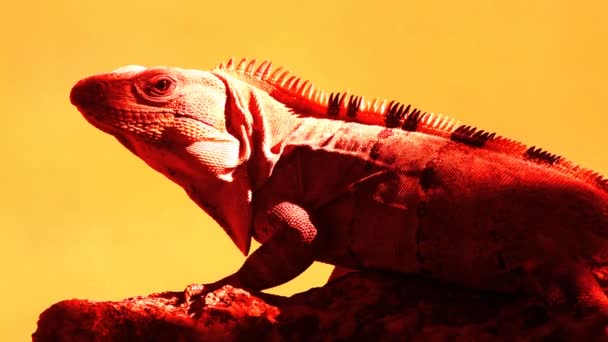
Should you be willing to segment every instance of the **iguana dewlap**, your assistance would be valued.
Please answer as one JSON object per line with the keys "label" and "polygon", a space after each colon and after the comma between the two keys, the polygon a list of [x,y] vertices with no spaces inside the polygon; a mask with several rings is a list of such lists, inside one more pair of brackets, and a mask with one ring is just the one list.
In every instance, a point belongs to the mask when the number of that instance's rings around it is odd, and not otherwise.
{"label": "iguana dewlap", "polygon": [[608,315],[608,299],[597,282],[604,279],[603,267],[608,266],[608,187],[605,179],[560,157],[459,123],[453,120],[396,103],[334,93],[328,95],[280,68],[271,73],[270,63],[243,60],[237,65],[231,60],[210,72],[175,68],[131,66],[80,80],[71,91],[71,101],[91,124],[112,135],[147,164],[184,188],[189,196],[221,225],[241,251],[247,256],[252,236],[262,244],[236,273],[206,287],[206,291],[225,284],[260,290],[282,284],[297,276],[316,260],[353,269],[373,269],[412,273],[473,288],[505,291],[534,290],[552,304],[573,305],[587,311],[598,310]]}

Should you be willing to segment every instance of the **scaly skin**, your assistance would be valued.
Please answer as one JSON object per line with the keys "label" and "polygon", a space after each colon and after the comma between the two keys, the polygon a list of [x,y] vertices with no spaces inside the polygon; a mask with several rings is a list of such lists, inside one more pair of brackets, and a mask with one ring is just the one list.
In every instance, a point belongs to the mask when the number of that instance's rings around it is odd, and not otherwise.
{"label": "scaly skin", "polygon": [[252,236],[262,244],[234,274],[212,284],[190,286],[185,290],[188,297],[228,284],[259,291],[292,280],[316,260],[351,269],[372,269],[413,273],[474,288],[505,291],[526,290],[537,292],[553,305],[565,305],[608,315],[608,299],[598,284],[608,260],[608,193],[605,180],[591,171],[582,169],[555,155],[442,118],[391,103],[335,94],[328,96],[284,72],[271,73],[268,63],[243,62],[236,66],[231,61],[210,72],[172,68],[149,68],[133,66],[80,80],[71,91],[71,101],[91,124],[110,134],[156,170],[184,188],[189,196],[221,225],[241,251],[247,256]]}

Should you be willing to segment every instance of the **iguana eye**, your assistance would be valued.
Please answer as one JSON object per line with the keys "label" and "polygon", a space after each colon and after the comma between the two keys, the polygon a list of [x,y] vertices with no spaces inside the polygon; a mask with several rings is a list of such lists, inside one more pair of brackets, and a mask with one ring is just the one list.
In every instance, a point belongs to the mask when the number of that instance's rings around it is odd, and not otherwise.
{"label": "iguana eye", "polygon": [[146,93],[151,96],[163,96],[167,95],[173,91],[175,87],[175,80],[167,76],[157,76],[150,79],[148,84],[146,88]]}
{"label": "iguana eye", "polygon": [[168,79],[161,79],[155,82],[157,83],[154,84],[154,88],[160,91],[164,91],[168,89],[171,83]]}

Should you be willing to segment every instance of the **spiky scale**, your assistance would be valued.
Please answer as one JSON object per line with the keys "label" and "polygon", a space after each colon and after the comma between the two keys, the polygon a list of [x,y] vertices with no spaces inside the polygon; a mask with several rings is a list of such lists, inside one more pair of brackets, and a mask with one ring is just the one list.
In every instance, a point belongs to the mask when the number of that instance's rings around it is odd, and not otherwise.
{"label": "spiky scale", "polygon": [[[293,83],[297,78],[280,66],[271,73],[270,62],[264,61],[258,66],[255,74],[251,71],[255,66],[255,60],[240,59],[236,68],[234,59],[230,59],[224,64],[220,65],[220,69],[227,71],[237,76],[253,76],[265,82],[272,87],[277,87],[279,91],[275,93],[278,98],[285,101],[291,100],[302,101],[302,108],[308,108],[318,111],[310,114],[322,116],[331,113],[337,118],[350,120],[349,102],[329,97],[320,89],[311,87],[309,93]],[[443,137],[449,137],[459,126],[454,120],[433,114],[422,113],[420,109],[412,109],[409,104],[403,111],[403,117],[399,120],[401,128],[408,131],[414,131],[419,130],[428,134],[433,134]],[[511,139],[506,139],[496,135],[491,136],[479,133],[475,139],[487,139],[485,146],[504,153],[515,155],[520,155],[531,160],[553,160],[553,164],[559,164],[567,173],[569,168],[576,167],[562,158],[555,159],[548,154],[542,154],[542,158],[528,158],[525,153],[528,148],[521,143]],[[357,111],[366,113],[361,118],[368,124],[385,125],[388,121],[392,127],[398,122],[392,119],[387,120],[391,107],[386,101],[376,98],[371,101],[361,101]],[[588,177],[583,171],[571,172],[576,174],[580,177]],[[298,107],[297,101],[291,104]],[[311,103],[305,105],[306,100]],[[346,113],[343,117],[340,113]],[[267,66],[263,72],[264,66]]]}
{"label": "spiky scale", "polygon": [[350,118],[355,118],[360,109],[362,100],[362,98],[357,96],[351,95],[350,94],[349,101],[347,107],[347,109],[346,116]]}
{"label": "spiky scale", "polygon": [[293,91],[292,87],[294,83],[296,83],[300,80],[295,76],[291,76],[281,85],[286,89]]}
{"label": "spiky scale", "polygon": [[329,117],[333,117],[338,116],[340,109],[340,93],[331,93],[329,96],[327,106],[327,116]]}
{"label": "spiky scale", "polygon": [[244,74],[252,75],[253,73],[254,67],[256,63],[256,59],[252,59],[247,65],[244,71],[246,73]]}
{"label": "spiky scale", "polygon": [[345,101],[348,96],[348,92],[344,92],[340,97],[338,104],[339,112],[341,112],[345,110],[347,106],[346,101]]}
{"label": "spiky scale", "polygon": [[388,105],[388,110],[385,116],[385,126],[389,128],[395,128],[399,126],[403,117],[403,104],[401,108],[399,103],[395,101],[391,101]]}
{"label": "spiky scale", "polygon": [[255,77],[261,80],[262,80],[266,79],[271,67],[271,63],[268,61],[263,61],[256,70],[254,74]]}
{"label": "spiky scale", "polygon": [[234,59],[232,58],[230,58],[226,64],[226,69],[229,70],[234,70]]}
{"label": "spiky scale", "polygon": [[281,87],[284,87],[285,81],[289,76],[290,78],[290,73],[287,71],[283,71],[278,77],[276,80],[275,84],[276,84]]}
{"label": "spiky scale", "polygon": [[317,103],[323,105],[323,106],[327,106],[328,102],[327,96],[326,92],[321,90],[317,89],[319,91],[318,94],[318,98]]}
{"label": "spiky scale", "polygon": [[246,75],[245,70],[245,69],[247,66],[247,61],[249,61],[245,58],[244,58],[240,60],[235,70],[235,71]]}
{"label": "spiky scale", "polygon": [[313,98],[313,95],[316,90],[313,83],[306,81],[305,83],[305,87],[302,88],[302,93],[301,91],[302,96],[310,100],[314,99]]}
{"label": "spiky scale", "polygon": [[295,81],[288,87],[288,89],[297,94],[299,94],[298,90],[300,86],[301,81],[302,81],[300,77],[296,77]]}
{"label": "spiky scale", "polygon": [[305,98],[307,97],[305,93],[305,91],[310,84],[310,81],[306,80],[305,81],[295,89],[296,93]]}
{"label": "spiky scale", "polygon": [[284,72],[284,68],[282,67],[278,67],[273,71],[268,79],[267,79],[270,84],[274,84],[278,83],[278,79],[280,75]]}

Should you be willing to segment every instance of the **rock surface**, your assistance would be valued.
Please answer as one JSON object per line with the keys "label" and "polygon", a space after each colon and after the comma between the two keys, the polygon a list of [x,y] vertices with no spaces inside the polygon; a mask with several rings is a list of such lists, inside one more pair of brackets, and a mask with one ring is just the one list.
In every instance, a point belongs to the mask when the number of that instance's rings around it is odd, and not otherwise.
{"label": "rock surface", "polygon": [[66,300],[53,305],[40,315],[37,331],[33,335],[33,341],[252,341],[406,340],[505,341],[535,341],[539,340],[562,341],[608,341],[603,320],[593,316],[578,317],[572,313],[549,311],[536,299],[523,296],[476,292],[409,276],[361,272],[352,273],[325,286],[287,297],[259,293],[251,294],[241,289],[225,286],[188,305],[184,303],[182,292],[168,292],[127,299],[115,302],[97,302],[86,300]]}

